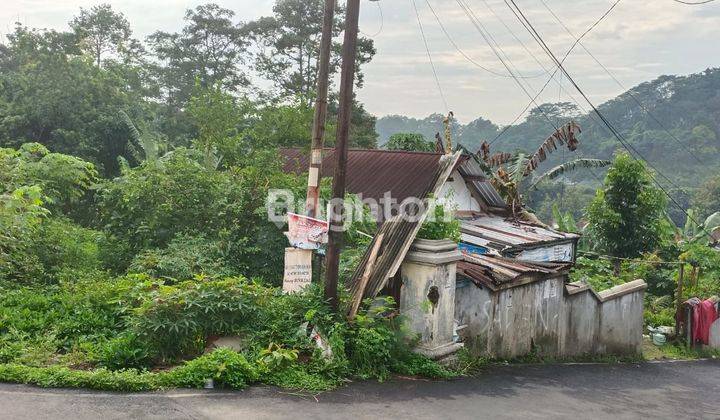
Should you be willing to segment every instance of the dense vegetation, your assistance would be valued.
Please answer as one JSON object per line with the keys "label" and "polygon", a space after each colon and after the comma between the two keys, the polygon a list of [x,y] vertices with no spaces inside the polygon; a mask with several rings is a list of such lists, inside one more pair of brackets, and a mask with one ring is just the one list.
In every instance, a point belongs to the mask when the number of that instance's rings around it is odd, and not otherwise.
{"label": "dense vegetation", "polygon": [[[716,176],[720,169],[720,116],[717,111],[720,106],[720,69],[709,69],[703,72],[686,76],[662,76],[652,81],[641,84],[598,107],[634,148],[652,164],[661,183],[685,209],[690,208],[694,195],[706,216],[719,209],[708,205],[717,203],[718,191],[709,187],[701,199],[696,191],[701,184]],[[464,125],[454,122],[453,131],[458,142],[475,152],[483,141],[492,141],[492,152],[533,152],[544,139],[554,131],[547,118],[553,121],[576,120],[583,129],[577,157],[612,159],[616,151],[623,148],[596,116],[584,114],[574,103],[549,103],[530,110],[520,123],[507,127],[501,127],[481,117]],[[591,170],[567,178],[565,183],[545,184],[529,195],[528,202],[545,220],[552,217],[551,208],[557,197],[561,197],[563,210],[572,212],[576,218],[580,218],[586,205],[592,198],[604,175],[604,170]],[[443,115],[434,114],[423,119],[395,116],[381,117],[377,123],[380,144],[385,144],[391,135],[398,133],[418,133],[431,140],[437,132],[443,132]],[[545,165],[548,169],[573,156],[559,153],[549,157]],[[677,225],[685,223],[685,215],[673,206],[669,210]],[[662,174],[671,179],[672,183],[664,179]]]}
{"label": "dense vegetation", "polygon": [[[391,300],[368,301],[352,321],[330,311],[315,286],[301,294],[287,295],[279,292],[286,241],[281,228],[267,221],[265,202],[269,189],[286,188],[302,199],[305,180],[282,173],[277,148],[309,144],[322,1],[277,0],[272,15],[247,23],[236,23],[233,11],[208,3],[186,11],[182,30],[172,33],[157,31],[143,41],[135,39],[128,19],[106,4],[80,11],[61,32],[17,26],[0,47],[0,380],[51,386],[74,386],[118,390],[143,390],[170,387],[201,387],[211,378],[217,386],[239,388],[258,382],[311,390],[327,389],[350,377],[386,379],[392,372],[445,378],[452,372],[408,351],[415,338],[407,334]],[[649,184],[647,168],[620,155],[599,193],[589,182],[548,183],[526,194],[538,212],[552,213],[543,197],[562,197],[552,214],[566,229],[576,230],[591,197],[596,197],[586,216],[590,225],[584,249],[629,259],[613,273],[610,261],[587,254],[574,275],[602,288],[635,276],[649,280],[652,300],[647,319],[666,324],[679,260],[691,267],[686,294],[717,294],[718,257],[692,222],[681,231],[666,219],[664,198]],[[705,179],[718,165],[717,115],[701,111],[698,104],[718,109],[713,84],[720,72],[714,70],[686,78],[663,78],[635,90],[707,164],[691,165],[629,105],[623,96],[603,106],[636,145],[663,170],[672,170],[686,187],[690,178]],[[391,131],[389,148],[434,150],[432,139],[443,119],[435,114],[422,125],[411,119],[387,118],[378,125],[383,138]],[[524,123],[507,130],[499,144],[506,150],[526,148],[548,134],[535,109]],[[684,200],[700,221],[720,210],[717,175]],[[360,223],[347,231],[341,274],[347,277],[370,241],[359,231],[372,233],[373,226]],[[355,102],[351,135],[352,146],[376,147],[375,118]],[[578,116],[585,129],[584,150],[592,157],[610,157],[616,148],[601,130]],[[462,143],[472,148],[499,132],[492,123],[479,119],[456,130]],[[458,239],[458,222],[425,224],[421,237]],[[607,245],[630,225],[639,236],[632,249],[611,249]],[[241,349],[204,352],[207,345],[219,336],[236,336]],[[362,66],[374,57],[373,41],[362,38],[359,49],[358,85],[362,85]],[[333,143],[337,94],[330,93],[327,144]],[[618,202],[627,191],[639,191],[637,211],[624,211]],[[555,104],[545,111],[568,115],[576,112],[569,106]],[[628,226],[603,225],[620,217]],[[339,61],[334,48],[332,72],[337,72]],[[343,10],[339,11],[336,36],[340,34]],[[322,347],[312,338],[314,331],[323,337]],[[682,114],[667,104],[683,104]]]}
{"label": "dense vegetation", "polygon": [[[286,237],[266,216],[265,201],[270,189],[283,188],[303,199],[305,181],[281,172],[277,147],[306,145],[310,135],[322,1],[279,0],[271,16],[236,24],[233,12],[210,3],[187,11],[181,32],[155,32],[143,42],[133,38],[130,23],[107,4],[80,11],[65,31],[38,30],[18,25],[0,48],[0,380],[51,386],[75,386],[119,390],[142,390],[172,387],[201,387],[210,379],[219,387],[240,388],[257,382],[310,390],[328,389],[351,377],[385,379],[392,372],[443,377],[451,372],[409,351],[414,337],[403,333],[392,301],[363,307],[353,321],[331,312],[316,288],[290,296],[280,292]],[[353,115],[352,145],[367,147],[376,145],[375,120],[357,103]],[[348,232],[346,260],[357,260],[368,241],[353,228]],[[204,350],[218,336],[237,336],[239,349]],[[375,53],[370,39],[361,39],[360,63],[367,63]],[[330,104],[328,143],[333,143],[335,101]],[[266,91],[251,83],[250,72],[270,82]],[[324,338],[322,347],[311,337],[317,332]],[[347,275],[352,267],[344,262],[342,272]],[[334,55],[332,73],[340,64]]]}

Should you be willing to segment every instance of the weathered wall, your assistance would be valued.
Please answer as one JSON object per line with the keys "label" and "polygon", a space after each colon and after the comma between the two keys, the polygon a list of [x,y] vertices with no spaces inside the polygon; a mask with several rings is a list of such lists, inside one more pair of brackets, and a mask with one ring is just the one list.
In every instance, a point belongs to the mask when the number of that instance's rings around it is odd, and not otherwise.
{"label": "weathered wall", "polygon": [[494,291],[463,281],[458,282],[455,301],[455,317],[461,325],[465,325],[460,334],[466,346],[473,354],[498,358],[512,358],[533,352],[548,356],[574,356],[586,354],[634,354],[640,351],[642,336],[642,317],[645,283],[641,281],[632,282],[598,294],[586,285],[565,285],[565,276],[560,276],[502,290]]}

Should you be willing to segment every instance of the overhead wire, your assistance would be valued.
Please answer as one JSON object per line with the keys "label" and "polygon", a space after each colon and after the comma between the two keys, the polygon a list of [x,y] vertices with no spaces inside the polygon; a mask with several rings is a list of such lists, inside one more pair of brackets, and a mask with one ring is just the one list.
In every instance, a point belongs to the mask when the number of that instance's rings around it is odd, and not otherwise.
{"label": "overhead wire", "polygon": [[[452,46],[469,62],[475,66],[489,73],[499,77],[510,78],[514,76],[508,74],[504,74],[486,67],[479,63],[463,51],[454,40],[447,30],[445,26],[442,22],[437,13],[428,0],[426,0],[426,3],[431,12],[434,16],[441,30]],[[538,78],[548,73],[544,72],[539,74],[526,76],[518,75],[519,78]]]}
{"label": "overhead wire", "polygon": [[675,2],[687,5],[701,5],[713,2],[716,0],[707,0],[695,2],[688,1],[682,0],[672,0],[675,1]]}
{"label": "overhead wire", "polygon": [[[530,32],[546,53],[552,58],[568,80],[608,128],[621,145],[629,152],[631,157],[637,161],[642,160],[656,172],[672,185],[681,190],[666,176],[639,153],[635,147],[628,143],[624,137],[598,109],[579,86],[550,49],[542,38],[542,37],[522,11],[517,5],[514,0],[504,0],[506,4],[521,22]],[[653,181],[659,188],[681,212],[685,214],[688,219],[701,226],[677,201],[663,186],[651,172],[649,175]],[[703,233],[709,236],[710,234],[703,229]],[[633,153],[640,157],[639,160]]]}
{"label": "overhead wire", "polygon": [[[639,99],[616,78],[603,63],[602,63],[590,52],[588,48],[580,42],[582,35],[580,38],[576,38],[574,34],[555,13],[544,0],[539,0],[553,17],[564,29],[571,37],[578,40],[577,42],[580,46],[605,72],[621,89],[623,89],[630,98],[662,129],[684,150],[700,164],[704,164],[704,162],[691,150],[685,147],[682,143]],[[619,1],[619,0],[612,6],[614,7]]]}
{"label": "overhead wire", "polygon": [[379,28],[374,34],[370,34],[363,32],[365,31],[360,30],[360,32],[370,37],[370,38],[374,38],[381,34],[384,28],[384,19],[382,7],[380,1],[376,1],[373,3],[376,3],[378,10],[380,22]]}
{"label": "overhead wire", "polygon": [[[484,34],[484,27],[468,4],[463,4],[462,0],[456,0],[473,24],[480,33],[496,55],[499,60],[505,65],[508,72],[512,75],[512,71],[499,54],[495,50],[492,45]],[[543,116],[549,123],[556,132],[559,128],[558,126],[541,107],[539,107],[536,101],[539,93],[533,97],[518,79],[514,78],[519,87],[520,87],[531,100],[530,104],[535,104],[536,108],[538,108]],[[592,169],[591,171],[593,176],[600,182],[603,182],[596,173]],[[564,58],[572,51],[573,45]],[[552,78],[545,83],[543,90]],[[553,73],[553,77],[558,70],[556,67],[556,71]],[[575,101],[579,108],[581,106]]]}
{"label": "overhead wire", "polygon": [[[471,23],[480,34],[498,59],[503,65],[516,83],[526,95],[530,98],[532,103],[539,108],[535,98],[528,90],[528,89],[517,76],[510,67],[509,59],[502,49],[499,45],[495,46],[486,32],[486,29],[469,6],[462,0],[455,0],[468,17]],[[541,110],[544,116],[556,131],[558,128],[545,112]],[[502,54],[506,56],[508,62],[502,56]]]}
{"label": "overhead wire", "polygon": [[420,17],[420,15],[415,0],[411,0],[416,16],[421,35],[423,42],[430,64],[435,81],[443,103],[445,107],[445,111],[448,112],[449,108],[447,101],[443,92],[441,84],[434,64],[427,40]]}
{"label": "overhead wire", "polygon": [[[604,12],[596,21],[585,30],[581,36],[575,39],[575,41],[567,51],[560,62],[564,64],[565,61],[577,45],[583,45],[579,42],[596,27],[600,23],[604,20],[621,0],[616,0],[609,9]],[[536,101],[531,100],[515,118],[510,124],[506,126],[489,143],[491,145],[502,137],[525,113]],[[560,70],[557,66],[552,74],[542,87],[534,99],[538,98],[546,88],[555,75]],[[570,93],[566,91],[568,95],[575,103],[578,107],[589,115],[591,119],[595,120],[590,113],[586,112],[578,102]]]}

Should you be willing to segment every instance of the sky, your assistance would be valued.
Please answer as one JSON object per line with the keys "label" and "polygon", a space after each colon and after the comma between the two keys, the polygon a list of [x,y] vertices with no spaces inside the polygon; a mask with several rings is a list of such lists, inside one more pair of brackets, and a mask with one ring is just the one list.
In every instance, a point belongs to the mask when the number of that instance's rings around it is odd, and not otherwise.
{"label": "sky", "polygon": [[[460,122],[468,122],[480,116],[499,124],[511,123],[529,102],[528,93],[534,97],[553,72],[550,58],[544,53],[502,0],[362,0],[360,26],[363,35],[374,39],[378,54],[364,67],[365,83],[357,95],[368,111],[377,116],[396,114],[421,118],[435,112],[444,113],[451,109]],[[583,38],[582,44],[621,84],[616,83],[578,44],[565,62],[566,70],[594,103],[599,103],[612,98],[633,86],[665,74],[690,74],[720,65],[720,2],[691,6],[671,0],[622,0],[602,22]],[[587,30],[617,0],[514,0],[557,57],[562,58],[578,36]],[[88,8],[100,2],[88,0],[4,0],[0,12],[0,30],[11,32],[15,21],[37,28],[67,29],[67,22],[83,7]],[[173,0],[110,0],[114,9],[125,14],[132,25],[135,37],[142,39],[156,30],[175,31],[182,27],[185,10],[206,2]],[[272,13],[272,0],[215,0],[219,4],[236,12],[238,21],[247,21]],[[536,102],[578,101],[583,108],[588,107],[566,79],[557,73]],[[519,87],[470,19],[468,13],[476,17],[478,25],[485,28],[489,40],[514,74],[523,76],[522,83],[527,93]],[[436,82],[418,23],[418,15],[437,76]],[[560,19],[573,35],[569,34],[548,11],[543,1]],[[466,13],[458,2],[468,5]],[[446,29],[447,35],[442,31],[438,19]]]}

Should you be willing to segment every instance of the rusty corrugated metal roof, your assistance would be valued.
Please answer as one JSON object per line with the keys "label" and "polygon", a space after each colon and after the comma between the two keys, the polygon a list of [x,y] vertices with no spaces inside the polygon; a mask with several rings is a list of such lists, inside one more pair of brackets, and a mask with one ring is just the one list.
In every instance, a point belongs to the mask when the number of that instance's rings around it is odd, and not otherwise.
{"label": "rusty corrugated metal roof", "polygon": [[[362,298],[375,297],[385,285],[388,279],[395,275],[416,236],[427,213],[427,207],[423,206],[419,220],[410,220],[396,216],[385,222],[369,247],[356,269],[347,286],[352,296],[358,296]],[[430,193],[437,194],[457,164],[460,158],[460,152],[450,155],[439,155],[437,168],[432,175],[430,182],[426,185],[423,192],[425,195]],[[367,274],[368,278],[367,282],[363,287],[360,280],[365,274],[372,251],[379,239],[377,258]]]}
{"label": "rusty corrugated metal roof", "polygon": [[463,252],[463,260],[458,262],[457,269],[458,275],[468,278],[476,284],[488,287],[494,290],[519,284],[525,284],[529,280],[538,280],[560,274],[568,270],[571,265],[567,264],[529,262],[495,256]]}
{"label": "rusty corrugated metal roof", "polygon": [[[387,191],[400,203],[408,197],[427,198],[420,195],[430,182],[438,168],[438,162],[443,153],[403,151],[376,149],[350,149],[348,153],[348,160],[346,176],[346,187],[349,192],[360,195],[364,198],[372,198],[379,201]],[[466,178],[468,187],[473,189],[488,208],[505,208],[506,204],[492,185],[484,177],[484,173],[476,160],[468,155],[462,155],[456,166],[461,175]],[[279,150],[283,160],[283,172],[301,174],[307,172],[309,164],[309,152],[305,149],[292,148]],[[324,152],[321,177],[332,177],[334,172],[335,158],[334,149],[326,148]]]}
{"label": "rusty corrugated metal roof", "polygon": [[[408,197],[426,198],[421,195],[432,182],[439,168],[438,163],[440,158],[444,154],[437,153],[383,150],[379,149],[350,149],[348,153],[346,180],[346,188],[348,192],[360,195],[364,198],[372,198],[379,201],[387,191],[400,203]],[[307,172],[309,164],[309,151],[301,149],[281,149],[280,153],[284,160],[283,170],[288,173],[295,173],[299,174]],[[322,177],[333,177],[335,161],[335,149],[325,149],[322,166]]]}
{"label": "rusty corrugated metal roof", "polygon": [[505,209],[507,207],[506,203],[499,194],[495,188],[491,185],[489,181],[485,179],[485,173],[475,158],[469,155],[468,158],[461,162],[458,168],[459,173],[468,180],[471,187],[474,188],[479,196],[485,203],[489,207]]}

